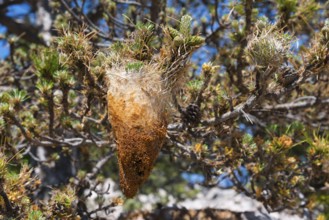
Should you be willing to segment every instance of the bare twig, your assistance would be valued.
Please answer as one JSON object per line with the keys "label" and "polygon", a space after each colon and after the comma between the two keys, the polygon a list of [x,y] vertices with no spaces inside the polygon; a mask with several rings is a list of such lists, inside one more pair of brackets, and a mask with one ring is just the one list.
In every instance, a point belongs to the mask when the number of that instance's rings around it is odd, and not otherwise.
{"label": "bare twig", "polygon": [[262,109],[263,110],[288,110],[304,108],[312,107],[318,105],[325,104],[329,104],[329,98],[319,99],[315,97],[313,97],[307,100],[306,98],[304,101],[293,102],[280,104],[273,106],[267,106]]}
{"label": "bare twig", "polygon": [[103,158],[93,167],[92,172],[87,174],[87,177],[91,179],[95,177],[102,168],[111,157],[112,159],[113,154],[113,151],[110,152],[110,153]]}
{"label": "bare twig", "polygon": [[[104,39],[109,40],[118,41],[122,41],[122,39],[113,37],[111,37],[107,34],[106,34],[102,31],[95,25],[89,20],[91,19],[86,19],[86,23],[85,23],[90,31],[95,31],[96,35]],[[73,11],[65,0],[60,0],[62,4],[68,11],[73,17],[77,22],[81,24],[84,23],[82,19]]]}
{"label": "bare twig", "polygon": [[141,3],[135,1],[131,1],[127,0],[128,1],[120,0],[114,0],[115,3],[127,4],[135,6],[142,6]]}
{"label": "bare twig", "polygon": [[233,119],[241,115],[242,111],[247,111],[257,104],[258,100],[263,96],[259,95],[256,95],[254,94],[249,97],[246,102],[241,104],[234,109],[233,111],[225,113],[221,117],[216,120],[216,118],[212,118],[207,120],[203,120],[201,123],[204,125],[213,125],[222,123],[228,120]]}

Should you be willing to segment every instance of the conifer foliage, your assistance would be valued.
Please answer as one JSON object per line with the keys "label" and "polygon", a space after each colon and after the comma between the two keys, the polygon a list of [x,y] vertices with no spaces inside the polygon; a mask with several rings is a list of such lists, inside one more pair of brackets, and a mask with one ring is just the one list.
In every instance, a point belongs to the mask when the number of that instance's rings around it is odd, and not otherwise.
{"label": "conifer foliage", "polygon": [[169,200],[179,202],[211,188],[231,188],[261,202],[268,212],[289,210],[306,218],[329,219],[329,83],[329,6],[327,1],[302,0],[274,1],[243,0],[239,1],[163,1],[60,0],[50,1],[19,1],[0,0],[0,47],[0,56],[4,58],[0,62],[0,219],[113,219],[118,207],[125,207],[121,219],[130,211],[139,209],[143,204],[141,194],[156,198],[164,213]]}

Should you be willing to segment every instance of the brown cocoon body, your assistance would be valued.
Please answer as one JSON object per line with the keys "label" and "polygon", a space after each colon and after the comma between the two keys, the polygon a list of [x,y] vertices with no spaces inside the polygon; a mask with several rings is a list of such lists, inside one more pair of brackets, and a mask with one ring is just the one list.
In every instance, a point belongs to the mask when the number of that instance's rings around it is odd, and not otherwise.
{"label": "brown cocoon body", "polygon": [[142,87],[145,82],[139,80],[142,78],[136,78],[130,79],[129,77],[122,78],[114,75],[109,79],[110,83],[107,97],[108,101],[109,118],[114,131],[115,136],[118,148],[118,159],[120,175],[120,186],[125,196],[131,198],[136,194],[139,188],[147,179],[153,167],[155,161],[162,147],[166,134],[166,114],[162,102],[165,102],[164,97],[150,88],[146,89]]}

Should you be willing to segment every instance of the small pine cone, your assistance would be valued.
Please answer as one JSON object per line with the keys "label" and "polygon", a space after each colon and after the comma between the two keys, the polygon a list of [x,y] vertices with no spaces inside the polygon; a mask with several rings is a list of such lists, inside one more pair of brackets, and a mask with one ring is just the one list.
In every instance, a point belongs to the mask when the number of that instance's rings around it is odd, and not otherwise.
{"label": "small pine cone", "polygon": [[278,81],[281,85],[285,86],[285,87],[290,85],[295,82],[298,78],[299,77],[296,71],[291,67],[287,66],[284,66],[279,69],[279,71],[280,75],[278,79]]}
{"label": "small pine cone", "polygon": [[200,109],[198,105],[191,103],[193,104],[189,104],[183,111],[183,113],[182,118],[185,123],[190,124],[194,124],[198,123],[201,119],[201,113]]}

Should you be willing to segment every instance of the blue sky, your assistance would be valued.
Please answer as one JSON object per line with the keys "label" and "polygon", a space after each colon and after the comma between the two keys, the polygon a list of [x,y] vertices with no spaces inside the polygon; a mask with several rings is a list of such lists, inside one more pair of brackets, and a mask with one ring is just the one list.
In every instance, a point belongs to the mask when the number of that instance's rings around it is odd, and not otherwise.
{"label": "blue sky", "polygon": [[[30,8],[28,4],[26,3],[21,3],[23,4],[19,4],[8,7],[8,10],[6,14],[7,16],[14,17],[18,19],[23,17],[27,15],[30,11]],[[0,39],[0,60],[2,60],[6,58],[9,54],[9,45],[7,41],[3,39]],[[7,32],[7,28],[0,24],[0,36],[5,34]],[[33,19],[33,15],[32,16],[31,14],[30,19]]]}
{"label": "blue sky", "polygon": [[[0,60],[2,60],[9,55],[9,45],[6,40],[2,40],[4,39],[0,40]],[[5,27],[0,25],[0,35],[2,35],[6,32],[6,28]]]}

